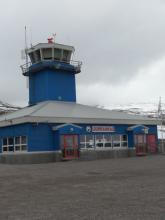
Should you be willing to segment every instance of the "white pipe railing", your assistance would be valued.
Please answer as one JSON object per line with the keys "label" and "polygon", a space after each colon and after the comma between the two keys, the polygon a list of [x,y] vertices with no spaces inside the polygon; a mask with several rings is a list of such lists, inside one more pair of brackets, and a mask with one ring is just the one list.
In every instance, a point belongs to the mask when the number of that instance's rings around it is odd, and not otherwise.
{"label": "white pipe railing", "polygon": [[[82,63],[83,62],[79,61],[70,60],[70,62],[67,62],[54,59],[53,61],[59,61],[63,63],[69,64],[73,65],[76,69],[78,71],[82,70],[81,69]],[[33,62],[28,62],[20,66],[22,70],[22,73],[25,73],[29,71],[29,67],[33,64],[31,63]],[[51,59],[47,60],[44,60],[44,59],[36,63],[33,63],[34,64],[36,64],[43,61],[52,61]]]}

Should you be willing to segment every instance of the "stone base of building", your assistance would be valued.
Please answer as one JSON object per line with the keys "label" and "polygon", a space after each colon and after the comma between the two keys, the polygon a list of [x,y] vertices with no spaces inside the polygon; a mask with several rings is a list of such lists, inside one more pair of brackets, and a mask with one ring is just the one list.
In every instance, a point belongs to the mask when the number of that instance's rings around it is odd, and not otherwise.
{"label": "stone base of building", "polygon": [[158,148],[158,153],[163,154],[165,154],[165,143],[159,143]]}
{"label": "stone base of building", "polygon": [[0,155],[0,163],[9,164],[32,164],[45,163],[56,162],[61,161],[61,157],[62,157],[60,152],[37,152],[33,153],[29,152],[28,153],[6,154],[4,154]]}
{"label": "stone base of building", "polygon": [[[1,154],[0,157],[0,163],[9,164],[30,164],[47,163],[63,161],[62,154],[59,150],[58,152],[40,152],[30,153],[32,152],[17,154]],[[84,150],[80,152],[80,158],[76,159],[81,161],[86,160],[91,160],[106,159],[115,158],[132,157],[136,156],[136,154],[135,149],[121,149],[117,150],[97,150],[99,151],[93,150]]]}
{"label": "stone base of building", "polygon": [[93,160],[104,159],[117,158],[132,157],[136,156],[136,152],[135,149],[116,149],[114,150],[101,150],[95,151],[97,150],[91,150],[81,151],[80,156],[80,160]]}

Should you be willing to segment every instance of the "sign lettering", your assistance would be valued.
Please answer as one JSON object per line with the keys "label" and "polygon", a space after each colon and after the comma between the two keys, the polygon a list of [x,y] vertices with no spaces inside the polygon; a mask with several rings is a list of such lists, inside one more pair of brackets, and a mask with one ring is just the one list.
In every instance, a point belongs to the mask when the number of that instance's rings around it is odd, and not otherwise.
{"label": "sign lettering", "polygon": [[92,126],[92,132],[115,132],[115,130],[114,126]]}

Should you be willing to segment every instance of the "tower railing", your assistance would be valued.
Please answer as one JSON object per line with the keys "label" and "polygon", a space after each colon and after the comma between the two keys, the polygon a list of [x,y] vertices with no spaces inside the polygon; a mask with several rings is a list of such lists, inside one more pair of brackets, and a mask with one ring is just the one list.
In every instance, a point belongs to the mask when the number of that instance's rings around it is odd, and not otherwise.
{"label": "tower railing", "polygon": [[29,71],[29,67],[33,64],[30,62],[28,62],[20,66],[22,70],[22,72],[23,74]]}
{"label": "tower railing", "polygon": [[[82,62],[81,61],[77,61],[71,60],[69,62],[57,60],[55,59],[51,60],[53,59],[49,59],[45,60],[42,60],[36,63],[33,63],[34,64],[35,64],[39,63],[43,61],[59,61],[57,62],[61,61],[60,62],[65,64],[69,64],[75,67],[76,71],[81,71]],[[32,65],[32,62],[28,62],[20,66],[22,70],[22,72],[23,74],[29,71],[30,66]]]}

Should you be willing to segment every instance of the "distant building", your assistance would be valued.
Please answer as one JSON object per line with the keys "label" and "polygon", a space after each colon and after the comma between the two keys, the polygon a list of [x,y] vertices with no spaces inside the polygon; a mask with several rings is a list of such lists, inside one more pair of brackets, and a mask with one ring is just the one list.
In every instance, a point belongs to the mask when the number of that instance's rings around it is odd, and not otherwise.
{"label": "distant building", "polygon": [[157,149],[157,121],[151,118],[129,114],[122,112],[106,110],[94,107],[83,105],[76,103],[76,86],[75,77],[81,70],[81,62],[72,61],[72,54],[74,51],[74,47],[55,43],[51,41],[48,43],[41,43],[28,49],[27,52],[31,62],[22,66],[23,75],[29,78],[29,106],[12,113],[0,117],[0,150],[1,154],[0,161],[5,162],[43,162],[54,161],[64,159],[72,159],[76,158],[85,159],[108,158],[116,155],[121,156],[127,156],[136,152],[138,154],[145,154],[148,152],[156,153]]}

